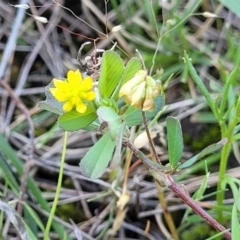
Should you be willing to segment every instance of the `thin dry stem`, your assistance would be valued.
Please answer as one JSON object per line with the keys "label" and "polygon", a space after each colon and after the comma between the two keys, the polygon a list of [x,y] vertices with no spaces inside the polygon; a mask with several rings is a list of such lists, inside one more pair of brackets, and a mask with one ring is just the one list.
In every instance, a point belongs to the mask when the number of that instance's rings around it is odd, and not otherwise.
{"label": "thin dry stem", "polygon": [[21,181],[19,196],[19,202],[18,200],[17,210],[20,216],[22,214],[23,206],[22,201],[23,203],[25,192],[26,194],[26,188],[28,175],[31,167],[31,163],[33,158],[34,146],[34,125],[31,118],[28,110],[23,103],[20,98],[17,97],[12,90],[8,84],[4,81],[0,81],[0,86],[2,86],[8,93],[14,101],[15,103],[18,107],[24,114],[25,115],[29,125],[29,129],[30,147],[30,151],[28,152],[28,156],[24,169]]}
{"label": "thin dry stem", "polygon": [[159,158],[154,146],[153,140],[152,140],[151,136],[147,123],[146,116],[144,111],[142,111],[142,116],[144,125],[147,135],[150,146],[153,154],[156,161],[157,162],[160,164],[161,164],[161,160]]}
{"label": "thin dry stem", "polygon": [[157,187],[159,192],[158,197],[162,207],[164,216],[167,223],[168,228],[169,228],[172,235],[174,239],[175,240],[179,240],[179,238],[176,227],[173,220],[172,216],[168,210],[168,208],[166,200],[162,186],[156,181],[155,182],[155,183]]}

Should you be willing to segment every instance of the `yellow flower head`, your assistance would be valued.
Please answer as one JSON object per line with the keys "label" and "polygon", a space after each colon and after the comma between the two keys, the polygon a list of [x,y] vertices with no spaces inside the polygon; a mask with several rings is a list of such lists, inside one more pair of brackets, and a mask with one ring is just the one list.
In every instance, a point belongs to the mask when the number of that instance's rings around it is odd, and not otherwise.
{"label": "yellow flower head", "polygon": [[67,80],[65,80],[53,79],[53,83],[55,87],[56,88],[51,88],[49,89],[52,94],[57,101],[61,102],[65,102],[63,106],[63,110],[67,112],[71,111],[74,107],[79,113],[83,113],[86,111],[87,107],[85,103],[85,101],[90,101],[95,99],[95,92],[92,91],[93,81],[91,77],[87,76],[86,78],[82,79],[82,76],[79,70],[74,71],[70,70],[69,70],[67,74]]}
{"label": "yellow flower head", "polygon": [[122,86],[119,93],[119,97],[123,96],[126,103],[131,105],[137,108],[141,108],[143,112],[144,111],[148,111],[153,110],[155,106],[154,103],[153,98],[157,96],[160,92],[161,87],[160,84],[151,77],[146,74],[148,73],[144,70],[139,70],[132,79],[131,79]]}

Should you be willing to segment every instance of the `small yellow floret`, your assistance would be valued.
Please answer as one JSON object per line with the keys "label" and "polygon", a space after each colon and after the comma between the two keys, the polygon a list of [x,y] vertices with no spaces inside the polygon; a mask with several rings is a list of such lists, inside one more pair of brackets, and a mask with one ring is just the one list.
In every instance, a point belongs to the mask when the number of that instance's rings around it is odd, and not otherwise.
{"label": "small yellow floret", "polygon": [[87,107],[85,103],[87,101],[91,101],[95,99],[95,92],[92,91],[93,83],[93,81],[91,77],[87,76],[86,78],[82,79],[82,76],[79,70],[74,71],[70,70],[69,70],[67,74],[67,80],[65,80],[53,79],[53,83],[55,87],[56,88],[51,88],[49,89],[52,94],[57,101],[61,102],[65,102],[63,106],[63,110],[67,112],[68,112],[75,108],[79,113],[83,113],[86,111]]}

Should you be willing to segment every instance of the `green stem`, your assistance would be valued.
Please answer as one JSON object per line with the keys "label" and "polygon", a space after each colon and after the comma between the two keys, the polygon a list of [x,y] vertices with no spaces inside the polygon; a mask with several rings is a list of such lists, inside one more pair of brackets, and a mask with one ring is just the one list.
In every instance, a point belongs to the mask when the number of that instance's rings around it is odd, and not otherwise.
{"label": "green stem", "polygon": [[67,140],[67,132],[65,132],[64,137],[63,148],[61,160],[59,173],[57,187],[55,196],[53,204],[51,210],[48,220],[46,228],[44,234],[44,240],[49,240],[49,233],[52,223],[55,212],[57,206],[60,193],[61,189],[63,176],[64,166],[66,152]]}
{"label": "green stem", "polygon": [[[227,167],[228,159],[232,146],[232,139],[234,128],[234,127],[236,124],[236,120],[235,118],[227,127],[225,122],[220,122],[220,126],[222,135],[222,139],[225,138],[229,139],[228,140],[228,142],[224,145],[222,150],[221,153],[220,165],[219,170],[218,180],[217,189],[217,200],[218,206],[223,206],[223,201],[225,196],[225,192],[222,188],[221,185],[226,173]],[[218,221],[221,223],[225,222],[224,221],[223,213],[222,209],[219,209],[218,214]]]}
{"label": "green stem", "polygon": [[[223,206],[223,203],[225,192],[221,187],[222,181],[223,180],[226,173],[227,164],[228,160],[228,158],[231,148],[231,143],[228,141],[223,147],[221,154],[221,157],[219,170],[219,174],[217,188],[217,200],[218,206]],[[218,221],[221,223],[223,223],[223,212],[221,208],[218,212]]]}

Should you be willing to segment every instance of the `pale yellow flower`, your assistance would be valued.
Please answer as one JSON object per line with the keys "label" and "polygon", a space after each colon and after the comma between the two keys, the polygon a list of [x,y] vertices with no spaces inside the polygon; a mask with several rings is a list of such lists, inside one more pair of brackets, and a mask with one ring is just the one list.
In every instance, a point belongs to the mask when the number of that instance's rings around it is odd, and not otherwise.
{"label": "pale yellow flower", "polygon": [[157,96],[160,92],[161,87],[160,84],[151,77],[147,75],[147,71],[141,70],[136,73],[134,77],[124,84],[121,88],[119,93],[119,97],[123,96],[126,103],[131,105],[137,108],[142,108],[142,111],[146,111],[153,110],[155,106],[153,98]]}
{"label": "pale yellow flower", "polygon": [[154,106],[154,102],[152,94],[153,93],[153,89],[151,87],[147,87],[146,91],[146,95],[144,100],[142,110],[145,111],[149,110],[153,110]]}
{"label": "pale yellow flower", "polygon": [[54,78],[53,81],[55,88],[51,88],[49,89],[52,94],[57,101],[61,102],[65,102],[63,106],[63,110],[67,112],[68,112],[75,108],[79,113],[83,113],[86,111],[87,107],[86,103],[87,101],[91,101],[95,99],[95,92],[92,91],[93,83],[93,81],[91,77],[87,76],[86,78],[82,79],[82,76],[79,70],[74,71],[70,70],[69,70],[67,74],[67,79],[65,80],[61,80]]}
{"label": "pale yellow flower", "polygon": [[132,93],[129,95],[127,96],[130,97],[131,101],[130,100],[131,105],[135,106],[136,108],[140,108],[142,105],[145,98],[146,90],[146,83],[147,82],[143,81],[132,89]]}
{"label": "pale yellow flower", "polygon": [[139,70],[132,79],[125,83],[121,88],[119,93],[119,97],[126,96],[131,94],[134,87],[139,86],[137,85],[144,81],[144,79],[147,75],[146,71],[142,70]]}

